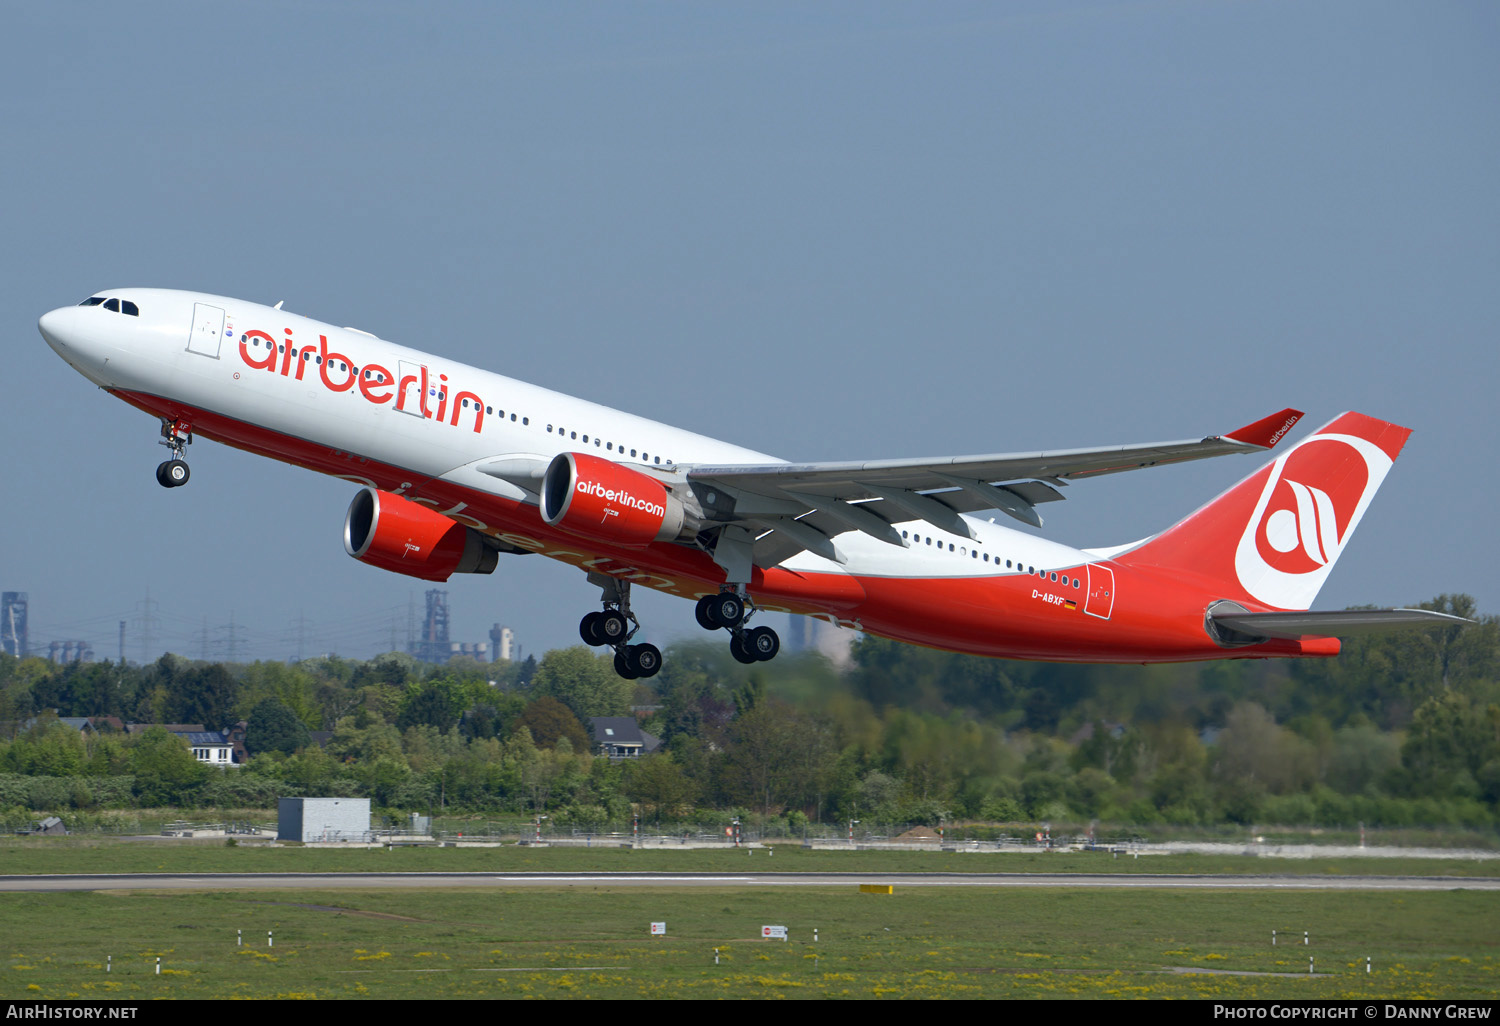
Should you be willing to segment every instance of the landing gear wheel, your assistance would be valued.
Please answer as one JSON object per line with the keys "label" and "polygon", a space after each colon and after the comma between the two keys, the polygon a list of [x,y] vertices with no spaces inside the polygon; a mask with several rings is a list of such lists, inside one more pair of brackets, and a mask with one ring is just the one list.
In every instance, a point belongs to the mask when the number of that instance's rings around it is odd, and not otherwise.
{"label": "landing gear wheel", "polygon": [[156,472],[157,481],[164,487],[172,488],[186,484],[190,476],[190,471],[187,463],[179,459],[173,459],[159,465]]}
{"label": "landing gear wheel", "polygon": [[660,670],[662,663],[661,653],[656,646],[649,644],[626,646],[624,650],[624,662],[634,677],[645,678],[653,677]]}
{"label": "landing gear wheel", "polygon": [[597,623],[597,631],[602,644],[617,644],[622,642],[626,639],[630,632],[629,624],[625,616],[617,610],[610,609],[602,612]]}
{"label": "landing gear wheel", "polygon": [[700,627],[710,631],[718,629],[718,625],[710,618],[709,608],[718,596],[712,595],[704,595],[698,600],[695,609],[695,617]]}
{"label": "landing gear wheel", "polygon": [[640,675],[632,670],[624,649],[616,652],[614,659],[614,669],[619,676],[627,680],[635,680]]}
{"label": "landing gear wheel", "polygon": [[716,626],[733,630],[743,622],[745,615],[744,603],[738,595],[732,592],[723,592],[713,596],[711,602],[705,603],[705,616]]}
{"label": "landing gear wheel", "polygon": [[747,632],[742,646],[759,661],[768,661],[772,659],[778,654],[780,646],[779,638],[774,630],[766,626],[761,626]]}
{"label": "landing gear wheel", "polygon": [[731,637],[729,648],[732,656],[739,662],[743,664],[751,664],[759,661],[759,657],[752,651],[747,648],[745,643],[746,639],[745,634],[741,632],[735,632]]}
{"label": "landing gear wheel", "polygon": [[585,644],[596,647],[606,643],[599,630],[600,622],[605,614],[596,611],[586,614],[580,622],[580,635]]}

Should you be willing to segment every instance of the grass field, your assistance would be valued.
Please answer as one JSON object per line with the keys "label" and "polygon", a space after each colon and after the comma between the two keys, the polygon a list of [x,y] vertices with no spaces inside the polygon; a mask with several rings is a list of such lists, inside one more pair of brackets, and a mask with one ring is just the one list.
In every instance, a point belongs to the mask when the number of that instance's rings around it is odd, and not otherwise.
{"label": "grass field", "polygon": [[[871,997],[1492,998],[1500,993],[1500,892],[1148,891],[900,887],[892,896],[861,894],[853,880],[847,886],[761,889],[501,889],[42,893],[0,893],[0,998],[111,999],[274,997],[360,998],[583,997]],[[1116,860],[1106,854],[970,856],[934,853],[826,852],[785,845],[776,852],[497,848],[351,851],[36,837],[0,842],[0,873],[508,870],[898,871],[1103,872],[1500,875],[1496,861],[1296,860],[1178,855]],[[766,923],[789,927],[787,943],[759,939]],[[666,921],[667,937],[649,937],[652,921]]]}
{"label": "grass field", "polygon": [[[53,893],[0,895],[0,998],[114,999],[274,997],[359,998],[588,997],[871,997],[1492,998],[1500,989],[1500,895],[1487,893],[1147,892],[901,888],[892,896],[861,894],[854,885],[837,889],[704,890],[382,891],[211,893]],[[762,924],[787,925],[788,942],[760,940]],[[648,936],[651,921],[666,921],[667,937]],[[1320,976],[1306,974],[1309,953]]]}
{"label": "grass field", "polygon": [[245,845],[226,847],[223,840],[183,841],[59,838],[0,838],[0,874],[35,874],[187,872],[385,872],[666,871],[670,872],[781,871],[1189,873],[1500,876],[1500,859],[1424,859],[1356,858],[1290,859],[1257,856],[1149,855],[1137,859],[1100,852],[975,854],[931,852],[811,850],[794,843],[776,846],[774,856],[763,849],[720,849],[536,848],[513,845],[491,848],[334,849]]}

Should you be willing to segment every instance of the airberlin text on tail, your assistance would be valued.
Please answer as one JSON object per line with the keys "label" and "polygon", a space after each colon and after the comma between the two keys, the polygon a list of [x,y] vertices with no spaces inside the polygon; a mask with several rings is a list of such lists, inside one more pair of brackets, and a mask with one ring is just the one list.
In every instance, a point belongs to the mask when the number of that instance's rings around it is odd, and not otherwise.
{"label": "airberlin text on tail", "polygon": [[1180,579],[1198,577],[1220,596],[1272,609],[1308,610],[1409,435],[1411,430],[1356,413],[1344,413],[1201,509],[1120,559],[1130,565],[1168,571]]}

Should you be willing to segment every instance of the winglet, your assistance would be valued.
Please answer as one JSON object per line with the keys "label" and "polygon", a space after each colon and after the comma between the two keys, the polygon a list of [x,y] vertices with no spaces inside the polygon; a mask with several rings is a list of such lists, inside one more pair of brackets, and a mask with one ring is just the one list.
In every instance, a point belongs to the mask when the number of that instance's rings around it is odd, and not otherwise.
{"label": "winglet", "polygon": [[1288,408],[1222,436],[1227,440],[1255,446],[1264,449],[1271,449],[1302,417],[1304,412]]}

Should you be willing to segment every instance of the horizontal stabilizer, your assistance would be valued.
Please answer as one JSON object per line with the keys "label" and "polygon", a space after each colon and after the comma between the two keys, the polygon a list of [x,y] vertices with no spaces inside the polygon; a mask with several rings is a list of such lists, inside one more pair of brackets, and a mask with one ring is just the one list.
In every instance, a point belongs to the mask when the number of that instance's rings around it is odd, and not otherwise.
{"label": "horizontal stabilizer", "polygon": [[1222,615],[1210,610],[1209,617],[1215,627],[1254,637],[1297,639],[1308,637],[1344,637],[1403,628],[1423,628],[1464,625],[1474,622],[1464,618],[1430,610],[1400,608],[1392,609],[1328,611],[1254,612],[1225,611]]}

